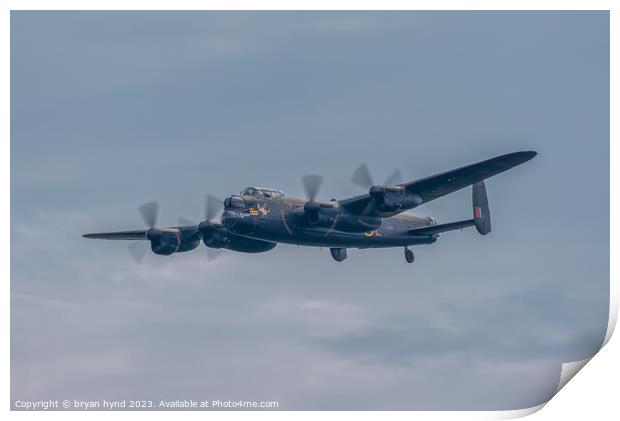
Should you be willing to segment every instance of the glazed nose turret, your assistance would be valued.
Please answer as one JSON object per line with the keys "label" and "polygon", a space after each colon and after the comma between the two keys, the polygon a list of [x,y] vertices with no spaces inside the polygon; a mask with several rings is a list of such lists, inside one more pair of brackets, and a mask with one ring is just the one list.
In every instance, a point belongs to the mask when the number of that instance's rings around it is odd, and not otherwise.
{"label": "glazed nose turret", "polygon": [[222,222],[225,227],[231,231],[235,233],[242,234],[250,234],[254,232],[256,228],[256,218],[251,216],[248,214],[240,212],[228,210],[223,213],[222,218]]}
{"label": "glazed nose turret", "polygon": [[226,227],[230,229],[231,229],[236,225],[238,218],[239,220],[239,216],[236,212],[228,210],[222,214],[221,219],[222,224]]}

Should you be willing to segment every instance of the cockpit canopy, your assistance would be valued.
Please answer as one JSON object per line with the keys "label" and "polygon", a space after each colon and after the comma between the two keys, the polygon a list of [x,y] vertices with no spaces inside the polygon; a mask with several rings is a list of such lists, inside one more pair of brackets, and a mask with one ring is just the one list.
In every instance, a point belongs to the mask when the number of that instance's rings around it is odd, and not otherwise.
{"label": "cockpit canopy", "polygon": [[245,201],[242,197],[234,195],[224,200],[224,207],[227,209],[235,208],[238,209],[242,209],[246,207],[246,205]]}
{"label": "cockpit canopy", "polygon": [[255,187],[247,187],[241,191],[240,195],[247,195],[254,196],[260,198],[271,199],[275,199],[283,197],[284,193],[282,191],[265,188]]}

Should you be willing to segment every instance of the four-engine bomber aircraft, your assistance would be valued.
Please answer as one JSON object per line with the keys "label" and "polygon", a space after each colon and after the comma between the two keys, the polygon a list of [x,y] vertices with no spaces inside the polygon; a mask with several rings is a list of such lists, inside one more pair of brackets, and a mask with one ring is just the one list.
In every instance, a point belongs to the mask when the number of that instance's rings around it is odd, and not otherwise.
{"label": "four-engine bomber aircraft", "polygon": [[[106,233],[86,234],[85,238],[121,240],[148,240],[152,251],[159,255],[169,255],[194,249],[203,241],[208,248],[230,250],[247,253],[257,253],[271,250],[279,243],[330,248],[332,257],[339,263],[347,258],[347,248],[403,247],[406,261],[412,263],[415,255],[407,246],[435,243],[440,233],[472,226],[483,236],[492,230],[484,180],[532,159],[537,152],[526,151],[507,154],[435,175],[400,184],[398,170],[382,185],[375,185],[366,166],[362,165],[355,172],[351,181],[368,189],[368,193],[342,200],[318,201],[317,196],[323,178],[314,174],[302,177],[306,198],[287,197],[280,191],[266,188],[248,187],[239,194],[224,199],[224,211],[219,222],[214,219],[221,203],[213,196],[207,196],[205,219],[197,225],[182,220],[179,227],[156,228],[158,204],[154,201],[138,208],[148,229]],[[444,224],[437,224],[433,218],[401,213],[461,189],[472,184],[473,218]],[[129,247],[135,259],[141,261],[147,248],[137,244]]]}

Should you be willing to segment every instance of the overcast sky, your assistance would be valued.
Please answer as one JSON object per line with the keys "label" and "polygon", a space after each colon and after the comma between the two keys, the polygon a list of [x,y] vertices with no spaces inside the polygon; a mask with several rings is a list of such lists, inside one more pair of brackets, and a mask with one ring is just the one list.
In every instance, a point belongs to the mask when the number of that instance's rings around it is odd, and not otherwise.
{"label": "overcast sky", "polygon": [[[606,331],[609,296],[609,19],[607,12],[395,13],[126,13],[12,12],[11,23],[11,399],[167,399],[278,400],[283,409],[512,409],[530,407],[548,399],[558,383],[561,363],[581,359],[598,350]],[[268,186],[301,196],[301,175],[319,172],[326,177],[320,197],[344,198],[363,192],[348,182],[355,167],[366,161],[379,181],[398,167],[409,180],[512,151],[538,150],[536,159],[487,181],[494,232],[482,238],[473,228],[444,234],[435,245],[415,247],[416,263],[406,265],[401,249],[350,251],[348,260],[337,264],[326,250],[280,245],[264,255],[228,254],[208,263],[204,247],[169,257],[148,255],[140,267],[133,262],[124,242],[84,240],[85,232],[143,228],[136,207],[152,198],[161,201],[160,224],[173,226],[181,216],[200,221],[205,193],[228,196],[248,185]],[[416,209],[416,214],[436,217],[440,223],[471,217],[471,191],[466,189]]]}

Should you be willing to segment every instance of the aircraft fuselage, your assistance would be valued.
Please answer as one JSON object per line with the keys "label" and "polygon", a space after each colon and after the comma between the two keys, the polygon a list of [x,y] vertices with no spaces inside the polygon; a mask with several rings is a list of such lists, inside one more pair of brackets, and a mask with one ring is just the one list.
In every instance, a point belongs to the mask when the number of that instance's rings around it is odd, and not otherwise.
{"label": "aircraft fuselage", "polygon": [[[319,202],[322,208],[333,215],[326,226],[314,226],[303,222],[303,206],[305,201],[299,198],[287,197],[276,199],[257,198],[252,195],[235,196],[244,202],[237,201],[236,207],[230,205],[228,200],[222,219],[223,225],[231,232],[249,238],[266,241],[307,246],[328,247],[365,248],[396,247],[420,244],[429,244],[436,241],[437,235],[412,235],[409,231],[415,229],[433,225],[433,218],[402,214],[389,218],[384,218],[379,226],[368,226],[367,230],[360,232],[338,230],[339,220],[346,218],[357,218],[338,206],[338,202]],[[244,206],[240,207],[241,202]]]}

